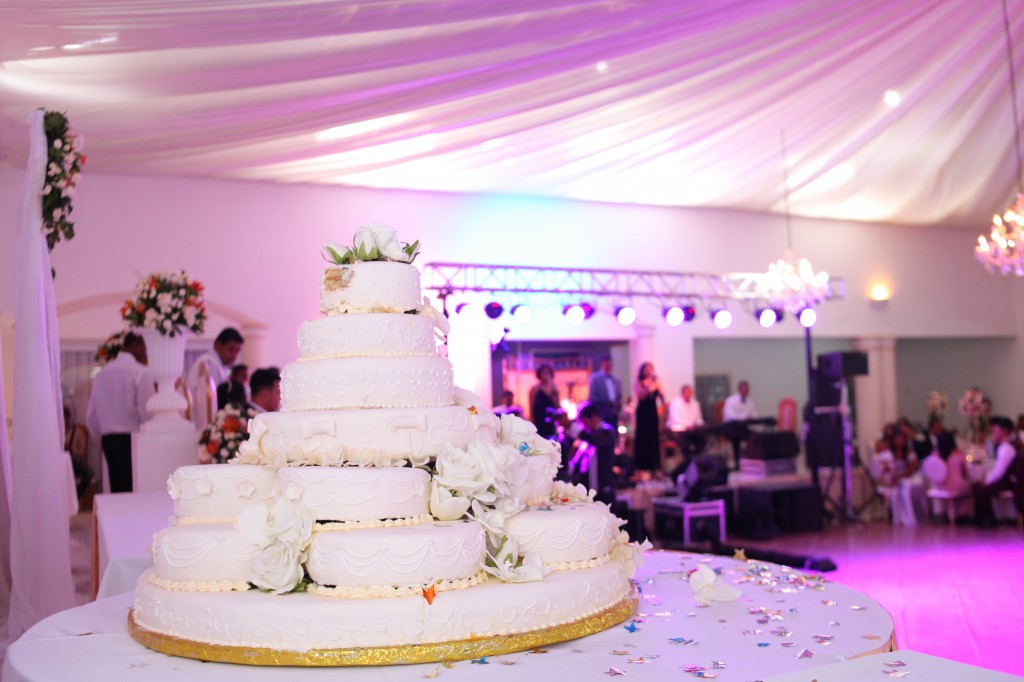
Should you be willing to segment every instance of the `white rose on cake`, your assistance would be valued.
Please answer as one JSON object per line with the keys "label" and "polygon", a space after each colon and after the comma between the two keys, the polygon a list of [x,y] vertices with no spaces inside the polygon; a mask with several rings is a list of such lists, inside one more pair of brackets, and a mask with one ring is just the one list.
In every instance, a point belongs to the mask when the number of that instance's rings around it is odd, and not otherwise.
{"label": "white rose on cake", "polygon": [[479,459],[489,476],[494,482],[496,493],[500,496],[507,496],[511,494],[511,490],[523,485],[527,482],[529,475],[525,459],[511,446],[479,440],[475,440],[470,444],[468,452]]}
{"label": "white rose on cake", "polygon": [[454,493],[458,493],[467,498],[477,499],[486,504],[492,504],[497,498],[494,488],[495,484],[494,476],[480,455],[479,451],[473,451],[472,444],[468,452],[450,445],[445,445],[437,457],[435,464],[436,468],[435,481]]}
{"label": "white rose on cake", "polygon": [[302,581],[303,571],[301,564],[302,559],[300,554],[293,545],[281,542],[275,542],[262,550],[252,562],[252,572],[250,581],[260,589],[268,590],[275,594],[283,594],[291,591]]}
{"label": "white rose on cake", "polygon": [[236,520],[235,525],[245,540],[261,548],[280,542],[294,546],[298,552],[303,552],[310,541],[315,520],[315,513],[303,504],[285,499],[279,497],[269,509],[263,505],[251,505],[242,510]]}
{"label": "white rose on cake", "polygon": [[409,256],[398,241],[394,229],[384,225],[372,224],[357,228],[354,239],[354,251],[360,260],[374,260],[380,256],[397,262],[407,262],[411,260]]}
{"label": "white rose on cake", "polygon": [[449,490],[438,484],[436,480],[431,483],[430,506],[430,513],[436,518],[443,521],[454,521],[462,518],[470,506],[471,500],[465,497],[453,496]]}

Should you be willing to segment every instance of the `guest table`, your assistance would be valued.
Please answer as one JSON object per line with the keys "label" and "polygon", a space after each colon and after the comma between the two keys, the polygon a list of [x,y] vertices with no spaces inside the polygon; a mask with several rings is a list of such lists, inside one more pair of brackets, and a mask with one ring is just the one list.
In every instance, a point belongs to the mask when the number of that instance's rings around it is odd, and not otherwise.
{"label": "guest table", "polygon": [[[144,648],[129,637],[126,621],[133,594],[126,593],[54,615],[38,624],[9,648],[3,670],[4,682],[22,682],[63,679],[230,681],[311,680],[414,680],[433,676],[446,680],[521,680],[540,675],[552,679],[598,680],[624,672],[632,679],[671,680],[716,676],[720,680],[753,680],[793,672],[809,671],[854,657],[890,651],[894,645],[893,623],[888,613],[869,597],[816,576],[773,564],[686,553],[653,551],[645,555],[645,566],[636,573],[641,605],[633,620],[587,638],[547,646],[538,650],[454,663],[449,667],[433,664],[373,668],[296,670],[229,665],[169,657]],[[687,577],[703,562],[720,573],[720,581],[742,590],[738,601],[697,603]]]}
{"label": "guest table", "polygon": [[[888,653],[876,654],[818,668],[813,671],[813,678],[819,682],[872,682],[901,677],[930,682],[1010,682],[1021,679],[1016,676],[973,666],[914,651],[896,651]],[[809,682],[808,674],[804,673],[789,673],[767,678],[761,682]]]}
{"label": "guest table", "polygon": [[152,565],[149,549],[155,532],[167,526],[173,511],[173,504],[166,491],[106,494],[96,495],[94,500],[93,583],[95,596],[102,598],[133,589],[138,576]]}

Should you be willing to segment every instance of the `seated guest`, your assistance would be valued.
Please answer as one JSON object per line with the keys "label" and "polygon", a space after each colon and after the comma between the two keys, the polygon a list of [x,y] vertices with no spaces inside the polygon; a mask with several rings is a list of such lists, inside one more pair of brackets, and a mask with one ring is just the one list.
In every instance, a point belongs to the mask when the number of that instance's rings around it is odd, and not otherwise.
{"label": "seated guest", "polygon": [[[922,463],[922,470],[927,474],[932,470],[931,466],[933,458],[942,461],[943,465],[935,469],[940,472],[945,470],[945,478],[939,481],[929,480],[935,488],[946,491],[955,497],[968,495],[971,491],[971,484],[968,476],[966,456],[958,447],[954,435],[948,431],[942,431],[937,440],[937,451],[929,455]],[[965,508],[971,502],[966,499],[957,500],[957,514],[969,514],[969,510]]]}
{"label": "seated guest", "polygon": [[248,403],[248,392],[245,387],[249,379],[248,367],[244,364],[238,364],[231,368],[228,380],[217,386],[217,409],[219,410],[230,404],[240,407]]}
{"label": "seated guest", "polygon": [[493,411],[496,415],[509,414],[522,418],[524,413],[523,407],[515,404],[514,395],[510,390],[503,390],[500,405],[495,406]]}
{"label": "seated guest", "polygon": [[251,399],[249,405],[258,413],[279,411],[281,403],[280,374],[273,368],[259,369],[252,373],[250,380]]}
{"label": "seated guest", "polygon": [[587,477],[584,481],[590,489],[597,491],[596,500],[610,504],[615,503],[615,475],[613,469],[615,461],[615,451],[618,440],[618,433],[615,427],[603,420],[596,406],[588,404],[580,411],[579,420],[585,429],[578,436],[578,440],[590,445],[590,454],[586,469]]}
{"label": "seated guest", "polygon": [[927,502],[924,483],[919,471],[919,459],[910,444],[906,431],[897,429],[894,433],[891,441],[885,443],[885,449],[877,452],[875,460],[880,469],[880,485],[887,489],[893,524],[908,527],[916,527],[918,512],[926,512]]}
{"label": "seated guest", "polygon": [[1014,490],[1016,485],[1014,463],[1018,456],[1015,441],[1012,437],[1013,423],[1009,418],[1001,416],[991,417],[992,439],[995,450],[995,464],[987,473],[983,482],[976,484],[974,488],[975,510],[976,521],[979,526],[987,528],[995,527],[995,516],[992,504],[993,498],[1005,490]]}
{"label": "seated guest", "polygon": [[705,440],[703,434],[686,434],[687,431],[704,425],[700,404],[694,399],[692,386],[686,384],[681,387],[680,394],[669,402],[666,426],[669,431],[673,433],[685,457],[691,456],[703,450]]}

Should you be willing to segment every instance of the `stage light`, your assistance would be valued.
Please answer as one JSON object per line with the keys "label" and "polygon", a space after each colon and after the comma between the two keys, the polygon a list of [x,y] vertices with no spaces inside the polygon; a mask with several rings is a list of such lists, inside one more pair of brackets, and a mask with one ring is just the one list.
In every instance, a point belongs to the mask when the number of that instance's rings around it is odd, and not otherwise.
{"label": "stage light", "polygon": [[568,324],[573,325],[577,325],[583,322],[586,318],[586,313],[581,305],[568,305],[563,308],[563,313]]}
{"label": "stage light", "polygon": [[468,314],[472,312],[477,306],[471,303],[467,302],[461,302],[456,305],[455,312],[456,315]]}
{"label": "stage light", "polygon": [[496,301],[492,301],[485,306],[484,311],[488,318],[492,319],[497,319],[503,314],[504,310],[502,304]]}
{"label": "stage light", "polygon": [[672,327],[677,327],[685,320],[685,314],[682,308],[678,306],[672,306],[664,309],[663,311],[663,315],[667,324]]}
{"label": "stage light", "polygon": [[815,309],[807,307],[801,310],[798,314],[798,319],[801,325],[806,328],[812,327],[817,322],[817,315]]}
{"label": "stage light", "polygon": [[514,321],[518,324],[528,324],[532,319],[532,310],[529,305],[521,304],[516,304],[510,309],[510,313]]}
{"label": "stage light", "polygon": [[684,319],[683,317],[683,322],[689,322],[695,319],[696,315],[696,310],[695,306],[691,305],[684,305],[681,309],[683,312]]}
{"label": "stage light", "polygon": [[637,316],[635,309],[631,306],[621,306],[616,309],[616,318],[619,324],[624,327],[628,327],[635,323]]}
{"label": "stage light", "polygon": [[755,314],[761,327],[764,328],[769,328],[775,325],[780,319],[779,312],[771,308],[755,309]]}
{"label": "stage light", "polygon": [[711,318],[714,325],[717,329],[723,330],[731,326],[733,319],[732,313],[728,310],[723,308],[711,311]]}
{"label": "stage light", "polygon": [[594,315],[595,311],[594,306],[586,302],[582,302],[580,306],[584,312],[584,319],[588,320]]}

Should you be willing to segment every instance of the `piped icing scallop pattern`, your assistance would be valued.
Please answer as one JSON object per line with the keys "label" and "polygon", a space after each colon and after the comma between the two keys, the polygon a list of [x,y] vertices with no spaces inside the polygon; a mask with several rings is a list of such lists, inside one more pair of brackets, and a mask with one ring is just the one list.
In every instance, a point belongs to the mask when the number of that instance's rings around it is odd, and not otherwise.
{"label": "piped icing scallop pattern", "polygon": [[602,504],[591,503],[567,506],[555,505],[521,511],[507,519],[505,530],[518,544],[521,552],[536,552],[544,564],[559,564],[580,562],[607,557],[621,522]]}
{"label": "piped icing scallop pattern", "polygon": [[385,467],[373,468],[351,467],[286,467],[278,472],[281,493],[288,499],[297,500],[314,511],[317,521],[340,522],[357,522],[359,527],[383,526],[385,520],[397,520],[415,518],[424,519],[429,512],[430,474],[421,469],[406,467]]}
{"label": "piped icing scallop pattern", "polygon": [[303,359],[315,359],[384,356],[437,356],[437,338],[434,321],[428,317],[412,314],[383,313],[339,315],[304,322],[300,325],[298,335],[299,357]]}
{"label": "piped icing scallop pattern", "polygon": [[251,571],[250,563],[259,554],[260,548],[245,540],[237,529],[228,524],[194,524],[171,526],[163,529],[154,536],[153,547],[154,574],[157,578],[174,583],[200,585],[212,590],[218,584],[226,585],[223,589],[247,589]]}
{"label": "piped icing scallop pattern", "polygon": [[275,471],[262,466],[230,463],[226,464],[196,465],[180,467],[172,473],[168,480],[168,492],[173,501],[175,518],[177,524],[230,522],[247,506],[254,504],[271,505],[275,498],[277,476]]}
{"label": "piped icing scallop pattern", "polygon": [[287,365],[283,370],[281,384],[282,411],[331,410],[350,408],[378,408],[429,407],[453,405],[455,401],[452,367],[445,357],[367,357],[304,361]]}
{"label": "piped icing scallop pattern", "polygon": [[350,265],[331,266],[324,270],[321,280],[321,312],[330,315],[354,313],[402,313],[420,308],[422,301],[419,271],[407,264],[387,262],[361,262]]}

